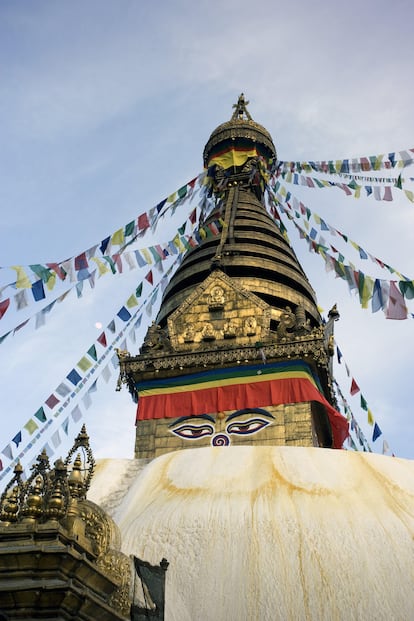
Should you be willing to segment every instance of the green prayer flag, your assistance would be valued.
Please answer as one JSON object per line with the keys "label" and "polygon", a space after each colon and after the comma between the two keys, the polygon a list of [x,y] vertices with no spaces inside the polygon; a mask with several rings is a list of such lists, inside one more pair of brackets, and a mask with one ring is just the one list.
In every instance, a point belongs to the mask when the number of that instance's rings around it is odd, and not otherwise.
{"label": "green prayer flag", "polygon": [[135,221],[132,221],[125,226],[125,232],[124,230],[125,237],[133,234],[135,229]]}
{"label": "green prayer flag", "polygon": [[138,298],[142,295],[143,283],[141,282],[138,286],[135,292],[136,297]]}
{"label": "green prayer flag", "polygon": [[187,192],[187,185],[186,185],[182,187],[177,191],[179,198],[184,198],[186,196]]}
{"label": "green prayer flag", "polygon": [[92,345],[87,352],[96,362],[97,360],[97,354],[95,345]]}
{"label": "green prayer flag", "polygon": [[41,422],[46,422],[47,418],[44,412],[43,407],[40,407],[36,413],[33,415]]}
{"label": "green prayer flag", "polygon": [[365,399],[361,393],[360,400],[361,408],[365,410],[366,411],[368,411],[368,407],[367,403]]}

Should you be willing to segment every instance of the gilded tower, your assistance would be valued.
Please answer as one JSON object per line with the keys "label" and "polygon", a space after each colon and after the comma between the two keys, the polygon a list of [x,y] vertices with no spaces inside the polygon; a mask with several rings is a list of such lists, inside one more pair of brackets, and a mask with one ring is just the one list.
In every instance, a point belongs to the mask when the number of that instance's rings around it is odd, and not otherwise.
{"label": "gilded tower", "polygon": [[347,434],[347,422],[336,410],[332,387],[331,358],[333,351],[333,321],[339,317],[335,309],[330,312],[328,322],[323,321],[318,310],[314,292],[283,231],[277,224],[276,205],[271,216],[265,206],[266,184],[276,162],[276,149],[268,131],[253,120],[241,94],[230,120],[217,127],[210,136],[203,153],[207,185],[214,204],[203,223],[217,233],[204,239],[187,253],[165,291],[158,317],[149,329],[137,357],[120,356],[121,377],[138,403],[135,457],[152,458],[177,449],[234,444],[318,446],[340,448]]}

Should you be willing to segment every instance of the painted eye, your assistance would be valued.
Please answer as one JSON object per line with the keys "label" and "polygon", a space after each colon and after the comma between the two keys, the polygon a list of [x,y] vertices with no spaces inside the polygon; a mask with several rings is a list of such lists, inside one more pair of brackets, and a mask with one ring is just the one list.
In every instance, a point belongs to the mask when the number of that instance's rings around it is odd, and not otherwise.
{"label": "painted eye", "polygon": [[259,431],[270,424],[270,421],[259,418],[255,418],[245,421],[236,422],[230,423],[227,427],[227,432],[231,434],[245,435],[255,433]]}
{"label": "painted eye", "polygon": [[198,439],[207,436],[211,435],[215,432],[212,426],[207,424],[201,425],[191,425],[187,424],[171,430],[173,433],[185,439],[191,439],[189,440]]}

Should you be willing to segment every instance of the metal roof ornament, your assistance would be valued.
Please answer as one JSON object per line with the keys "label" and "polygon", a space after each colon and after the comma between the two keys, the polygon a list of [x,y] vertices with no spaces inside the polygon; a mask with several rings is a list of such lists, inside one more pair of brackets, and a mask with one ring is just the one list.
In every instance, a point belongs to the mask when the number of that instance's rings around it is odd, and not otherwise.
{"label": "metal roof ornament", "polygon": [[232,106],[235,109],[233,114],[231,120],[244,120],[242,119],[252,120],[252,118],[248,110],[247,111],[247,106],[250,102],[245,100],[244,93],[241,93],[238,99],[238,102]]}

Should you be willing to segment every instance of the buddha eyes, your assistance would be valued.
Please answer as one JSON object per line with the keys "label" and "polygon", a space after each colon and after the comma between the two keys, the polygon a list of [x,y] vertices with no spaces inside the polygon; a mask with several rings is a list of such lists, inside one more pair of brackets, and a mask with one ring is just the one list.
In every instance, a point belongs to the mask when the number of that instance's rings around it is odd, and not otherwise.
{"label": "buddha eyes", "polygon": [[188,439],[198,439],[206,436],[213,435],[214,429],[211,425],[205,424],[200,425],[184,424],[177,428],[170,430],[175,434],[183,438]]}
{"label": "buddha eyes", "polygon": [[254,418],[246,421],[230,423],[227,427],[227,433],[232,434],[244,435],[256,433],[258,431],[269,425],[270,421],[259,418]]}
{"label": "buddha eyes", "polygon": [[[269,425],[271,421],[257,417],[246,420],[230,422],[227,426],[226,429],[227,434],[244,435],[253,434],[259,431]],[[215,431],[214,427],[212,425],[203,423],[199,425],[195,424],[189,424],[185,423],[176,428],[171,429],[172,433],[184,439],[196,440],[208,436],[214,435]]]}

